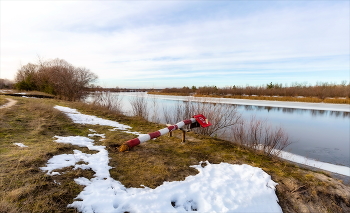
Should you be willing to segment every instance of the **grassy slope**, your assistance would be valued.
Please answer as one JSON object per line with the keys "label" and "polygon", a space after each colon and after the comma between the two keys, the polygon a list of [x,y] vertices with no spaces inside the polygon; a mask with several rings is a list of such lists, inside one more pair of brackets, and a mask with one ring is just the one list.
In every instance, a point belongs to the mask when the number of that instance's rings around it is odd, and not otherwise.
{"label": "grassy slope", "polygon": [[[66,173],[59,176],[48,176],[39,169],[54,155],[66,153],[73,153],[74,148],[87,152],[89,151],[85,148],[54,143],[52,136],[57,135],[63,136],[74,135],[87,136],[89,128],[95,129],[98,133],[106,133],[106,140],[102,142],[96,136],[96,142],[108,147],[110,155],[111,176],[128,187],[138,187],[142,184],[149,187],[154,188],[166,181],[184,180],[186,176],[197,174],[196,170],[188,166],[207,160],[211,163],[217,163],[224,162],[240,164],[247,164],[259,167],[271,175],[274,181],[278,183],[277,194],[284,212],[345,212],[350,210],[350,188],[324,174],[312,172],[280,160],[271,158],[225,141],[188,133],[187,143],[181,143],[181,132],[175,132],[174,137],[163,136],[136,147],[131,152],[121,153],[116,152],[112,145],[123,143],[135,136],[118,131],[108,131],[108,127],[74,124],[63,114],[52,108],[57,104],[63,105],[78,109],[82,112],[117,121],[132,126],[134,131],[145,133],[156,131],[164,126],[150,123],[138,118],[117,115],[105,110],[78,103],[39,99],[25,98],[12,98],[19,101],[15,107],[0,111],[0,212],[44,212],[53,211],[72,212],[76,210],[65,208],[83,188],[74,182],[74,178],[83,176],[89,178],[93,176],[93,171],[65,169]],[[24,143],[29,148],[21,148],[12,144],[16,142]],[[62,183],[57,185],[54,181]]]}
{"label": "grassy slope", "polygon": [[3,95],[0,95],[0,106],[5,104],[9,101],[4,98],[7,98]]}

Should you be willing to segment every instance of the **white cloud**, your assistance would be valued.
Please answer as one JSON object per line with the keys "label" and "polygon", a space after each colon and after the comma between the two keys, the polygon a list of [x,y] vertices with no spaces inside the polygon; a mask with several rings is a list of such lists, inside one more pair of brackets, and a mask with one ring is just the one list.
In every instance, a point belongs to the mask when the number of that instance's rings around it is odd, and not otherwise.
{"label": "white cloud", "polygon": [[207,76],[213,71],[222,76],[245,72],[250,73],[290,73],[294,69],[296,73],[302,70],[317,72],[329,69],[344,70],[349,69],[349,62],[336,56],[349,54],[349,12],[343,3],[310,7],[294,7],[277,10],[271,7],[247,16],[218,16],[214,19],[195,18],[171,23],[159,20],[165,15],[177,11],[186,6],[186,2],[150,2],[104,1],[82,2],[78,1],[38,2],[1,2],[1,78],[12,78],[21,61],[25,63],[34,61],[37,54],[45,58],[63,58],[77,66],[85,66],[98,74],[101,79],[136,79],[145,78]]}

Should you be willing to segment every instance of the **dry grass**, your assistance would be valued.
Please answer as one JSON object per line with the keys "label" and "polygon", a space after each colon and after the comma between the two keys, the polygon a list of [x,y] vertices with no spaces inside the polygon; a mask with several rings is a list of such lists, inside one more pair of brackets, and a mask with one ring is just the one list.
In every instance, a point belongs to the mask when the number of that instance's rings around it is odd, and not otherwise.
{"label": "dry grass", "polygon": [[[75,147],[68,145],[53,143],[53,135],[85,135],[86,130],[77,125],[75,125],[61,113],[53,109],[53,104],[46,101],[35,99],[16,98],[19,102],[14,106],[0,112],[0,208],[0,212],[43,212],[58,211],[67,212],[66,206],[83,188],[74,182],[74,177],[78,177],[86,173],[91,174],[91,171],[84,171],[78,170],[68,172],[62,180],[60,185],[53,182],[53,177],[47,175],[38,168],[44,166],[49,158],[55,155],[72,151]],[[29,147],[21,148],[12,144],[18,142],[23,143]]]}
{"label": "dry grass", "polygon": [[[78,109],[84,113],[98,116],[132,126],[134,131],[145,133],[152,132],[164,127],[158,124],[150,123],[140,118],[123,116],[100,106],[93,106],[80,103],[51,100],[16,98],[20,102],[12,108],[0,111],[0,212],[72,212],[76,210],[65,208],[83,188],[74,182],[74,178],[82,176],[89,178],[93,175],[93,171],[64,169],[66,173],[59,176],[48,176],[38,168],[44,166],[48,159],[55,155],[63,153],[72,153],[73,148],[88,151],[75,146],[54,143],[52,136],[57,135],[80,135],[87,136],[89,128],[93,128],[99,133],[106,133],[106,140],[101,142],[96,137],[96,143],[105,145],[109,148],[110,166],[114,167],[110,171],[112,177],[128,187],[139,187],[143,185],[154,188],[160,185],[165,181],[175,181],[182,180],[189,175],[194,175],[198,172],[189,166],[207,160],[211,163],[225,162],[235,164],[247,164],[259,167],[271,175],[274,181],[278,183],[277,192],[283,212],[345,212],[350,210],[350,187],[323,174],[300,168],[294,165],[232,143],[211,137],[197,135],[192,132],[188,133],[186,143],[181,143],[181,131],[174,132],[174,137],[163,136],[135,147],[130,152],[122,153],[115,152],[115,146],[135,137],[136,136],[119,131],[108,131],[109,127],[73,124],[65,115],[52,108],[56,103]],[[21,148],[13,145],[14,142],[22,142],[29,148]]]}
{"label": "dry grass", "polygon": [[0,106],[1,106],[7,103],[8,101],[4,95],[0,95]]}

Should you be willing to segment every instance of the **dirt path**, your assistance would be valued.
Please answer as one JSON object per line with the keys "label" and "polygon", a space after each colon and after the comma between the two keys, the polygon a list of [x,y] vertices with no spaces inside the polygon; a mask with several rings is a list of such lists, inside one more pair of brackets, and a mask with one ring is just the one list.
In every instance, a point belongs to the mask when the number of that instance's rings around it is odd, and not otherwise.
{"label": "dirt path", "polygon": [[8,108],[16,104],[18,102],[16,100],[8,98],[6,98],[9,102],[1,106],[0,105],[0,109],[7,108]]}

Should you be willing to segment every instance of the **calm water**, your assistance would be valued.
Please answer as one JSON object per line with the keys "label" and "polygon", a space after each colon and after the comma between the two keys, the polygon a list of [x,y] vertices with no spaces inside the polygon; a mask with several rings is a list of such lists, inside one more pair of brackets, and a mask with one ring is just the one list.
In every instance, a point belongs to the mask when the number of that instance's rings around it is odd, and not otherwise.
{"label": "calm water", "polygon": [[[267,119],[268,123],[274,126],[281,126],[287,132],[290,139],[294,141],[291,145],[287,147],[285,151],[321,161],[341,165],[350,166],[350,112],[342,112],[319,110],[296,109],[276,107],[265,107],[245,105],[235,105],[244,118],[249,119],[254,116],[258,119]],[[147,98],[149,109],[149,116],[150,120],[155,119],[154,114],[160,123],[165,123],[163,109],[170,108],[179,103],[179,100],[168,100],[175,98],[171,96],[157,96],[142,94]],[[137,93],[119,93],[119,98],[121,98],[124,114],[132,114],[130,100],[136,97]]]}

